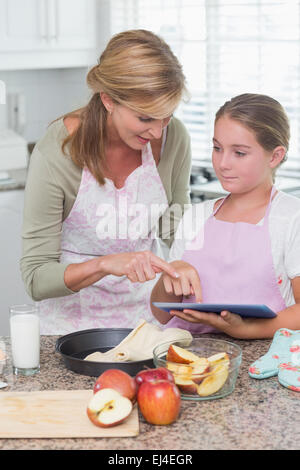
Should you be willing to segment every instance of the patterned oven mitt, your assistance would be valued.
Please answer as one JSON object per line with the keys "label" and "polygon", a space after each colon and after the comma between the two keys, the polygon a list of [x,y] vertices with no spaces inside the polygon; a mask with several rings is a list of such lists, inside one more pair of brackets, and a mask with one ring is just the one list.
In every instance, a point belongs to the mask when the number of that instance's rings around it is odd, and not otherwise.
{"label": "patterned oven mitt", "polygon": [[267,353],[249,366],[249,376],[256,379],[262,379],[278,375],[279,382],[284,386],[292,390],[300,392],[300,330],[290,330],[285,328],[281,328],[275,332],[270,348]]}

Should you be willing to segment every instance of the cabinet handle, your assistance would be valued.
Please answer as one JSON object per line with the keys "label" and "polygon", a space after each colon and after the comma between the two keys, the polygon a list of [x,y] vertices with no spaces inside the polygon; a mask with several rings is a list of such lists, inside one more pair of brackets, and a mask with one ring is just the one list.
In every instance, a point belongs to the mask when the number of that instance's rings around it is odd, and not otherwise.
{"label": "cabinet handle", "polygon": [[40,30],[40,34],[42,38],[42,39],[46,40],[48,39],[47,28],[47,24],[46,5],[46,1],[48,0],[41,0],[38,2],[39,8]]}
{"label": "cabinet handle", "polygon": [[54,0],[55,10],[55,39],[58,40],[59,38],[59,26],[58,9],[58,0]]}
{"label": "cabinet handle", "polygon": [[53,39],[57,40],[57,4],[56,0],[48,0],[48,6],[49,4],[48,13],[48,22],[49,34],[48,32],[49,39]]}

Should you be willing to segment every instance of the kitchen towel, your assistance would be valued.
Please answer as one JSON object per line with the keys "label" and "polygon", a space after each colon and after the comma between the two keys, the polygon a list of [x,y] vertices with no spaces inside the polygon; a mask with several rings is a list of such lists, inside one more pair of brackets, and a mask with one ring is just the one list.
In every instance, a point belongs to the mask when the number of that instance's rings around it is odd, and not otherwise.
{"label": "kitchen towel", "polygon": [[250,377],[257,379],[262,379],[278,375],[278,379],[281,384],[282,385],[294,391],[300,391],[300,330],[292,330],[285,328],[281,328],[275,332],[270,348],[267,353],[250,365],[248,373],[249,372]]}
{"label": "kitchen towel", "polygon": [[161,329],[158,325],[148,323],[143,318],[138,324],[136,328],[132,331],[122,340],[120,344],[106,352],[103,353],[99,351],[92,353],[85,357],[85,360],[100,362],[118,362],[144,360],[153,358],[153,349],[160,344],[167,342],[173,342],[180,341],[182,346],[187,346],[192,342],[193,336],[189,331],[179,328],[169,328],[165,330]]}

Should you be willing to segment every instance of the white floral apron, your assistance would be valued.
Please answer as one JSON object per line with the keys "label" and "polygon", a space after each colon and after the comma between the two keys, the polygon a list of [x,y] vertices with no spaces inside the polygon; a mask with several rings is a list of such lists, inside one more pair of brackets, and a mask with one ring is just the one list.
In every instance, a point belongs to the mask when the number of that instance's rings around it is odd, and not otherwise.
{"label": "white floral apron", "polygon": [[[117,189],[112,180],[106,178],[106,184],[101,187],[86,167],[83,169],[81,182],[75,202],[70,213],[62,224],[61,253],[60,262],[70,264],[84,262],[99,256],[126,252],[150,250],[158,256],[163,257],[161,246],[157,233],[158,220],[168,206],[168,200],[154,161],[150,143],[142,150],[142,164],[129,175],[122,188]],[[107,275],[97,282],[75,293],[66,296],[48,299],[38,302],[40,310],[41,334],[65,334],[75,331],[92,328],[115,327],[123,327],[134,328],[140,319],[155,322],[149,307],[151,291],[158,278],[142,283],[132,283],[124,276]]]}

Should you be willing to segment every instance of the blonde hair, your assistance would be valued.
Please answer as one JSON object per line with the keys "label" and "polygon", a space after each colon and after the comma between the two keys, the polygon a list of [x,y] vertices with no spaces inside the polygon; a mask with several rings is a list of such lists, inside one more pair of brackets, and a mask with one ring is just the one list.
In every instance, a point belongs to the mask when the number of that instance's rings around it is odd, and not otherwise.
{"label": "blonde hair", "polygon": [[[289,148],[290,132],[289,120],[285,111],[281,104],[274,99],[266,95],[260,94],[252,94],[248,93],[237,96],[226,102],[217,112],[215,118],[215,123],[221,117],[226,115],[243,125],[250,130],[253,131],[258,142],[266,151],[272,151],[278,146],[283,146],[286,150],[285,156],[279,165],[286,161],[287,157],[287,152]],[[274,182],[277,167],[272,172]]]}
{"label": "blonde hair", "polygon": [[63,151],[68,143],[71,157],[75,164],[82,168],[86,165],[98,182],[104,185],[103,169],[105,165],[106,124],[107,112],[100,97],[100,92],[105,92],[115,103],[123,105],[135,111],[156,119],[162,119],[172,114],[187,91],[185,85],[185,80],[180,63],[167,44],[159,37],[150,31],[142,30],[129,30],[118,34],[112,37],[97,64],[88,72],[87,83],[93,94],[88,104],[82,109],[69,113],[64,116],[78,117],[80,122],[78,128],[64,140],[62,147]]}

